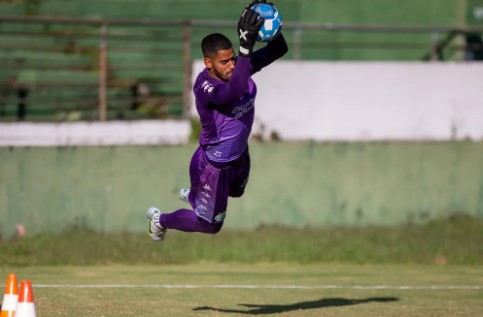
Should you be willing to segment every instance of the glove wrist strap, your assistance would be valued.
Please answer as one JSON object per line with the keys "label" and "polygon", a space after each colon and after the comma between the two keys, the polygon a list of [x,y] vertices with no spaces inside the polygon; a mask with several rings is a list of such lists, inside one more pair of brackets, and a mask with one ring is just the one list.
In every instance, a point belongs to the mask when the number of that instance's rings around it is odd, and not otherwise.
{"label": "glove wrist strap", "polygon": [[242,46],[240,46],[239,51],[240,55],[245,56],[250,56],[252,52],[252,50],[244,47]]}

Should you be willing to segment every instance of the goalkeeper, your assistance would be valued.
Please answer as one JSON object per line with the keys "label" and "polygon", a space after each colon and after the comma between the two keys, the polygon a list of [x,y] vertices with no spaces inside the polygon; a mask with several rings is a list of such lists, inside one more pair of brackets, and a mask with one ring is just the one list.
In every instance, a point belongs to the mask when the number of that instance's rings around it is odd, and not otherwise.
{"label": "goalkeeper", "polygon": [[233,45],[227,37],[218,33],[207,35],[201,42],[205,68],[197,77],[193,88],[196,106],[200,119],[202,129],[197,150],[193,154],[189,169],[191,188],[181,190],[180,198],[191,205],[192,209],[179,209],[170,213],[161,212],[157,207],[150,207],[146,213],[149,223],[149,234],[154,241],[162,241],[168,229],[173,229],[186,232],[196,232],[215,234],[222,228],[226,214],[229,197],[242,197],[249,178],[250,168],[250,160],[248,141],[254,120],[255,104],[257,88],[251,76],[283,56],[289,49],[282,33],[258,50],[254,51],[258,31],[264,21],[251,7],[259,3],[266,3],[266,0],[255,0],[246,7],[239,20],[237,31],[239,38],[239,56],[235,56]]}

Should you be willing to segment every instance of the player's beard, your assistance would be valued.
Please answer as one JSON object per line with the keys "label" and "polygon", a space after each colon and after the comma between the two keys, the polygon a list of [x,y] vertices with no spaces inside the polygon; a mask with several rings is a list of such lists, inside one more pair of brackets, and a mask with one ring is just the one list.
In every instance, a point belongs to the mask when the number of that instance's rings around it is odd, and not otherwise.
{"label": "player's beard", "polygon": [[217,77],[223,81],[227,82],[227,80],[228,82],[231,75],[231,72],[228,72],[228,71],[224,74],[216,69],[217,68],[213,68],[213,71],[216,76]]}

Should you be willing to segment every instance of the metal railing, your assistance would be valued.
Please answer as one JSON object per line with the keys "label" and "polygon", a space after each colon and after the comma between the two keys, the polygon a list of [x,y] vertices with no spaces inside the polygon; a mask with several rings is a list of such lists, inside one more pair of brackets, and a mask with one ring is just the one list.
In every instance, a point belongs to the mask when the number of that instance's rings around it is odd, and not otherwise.
{"label": "metal railing", "polygon": [[[39,17],[10,17],[0,16],[0,63],[2,87],[0,87],[0,121],[21,120],[100,120],[150,118],[181,118],[185,116],[191,103],[191,70],[193,58],[201,56],[192,49],[198,46],[203,35],[215,31],[234,36],[236,21],[215,20],[145,20]],[[481,52],[483,48],[479,43],[468,45],[464,37],[474,34],[481,37],[483,27],[458,28],[441,26],[338,25],[327,23],[299,23],[285,22],[284,31],[290,47],[289,59],[302,60],[310,59],[329,60],[438,60],[450,59],[463,62],[466,51]],[[45,115],[37,115],[41,108]]]}

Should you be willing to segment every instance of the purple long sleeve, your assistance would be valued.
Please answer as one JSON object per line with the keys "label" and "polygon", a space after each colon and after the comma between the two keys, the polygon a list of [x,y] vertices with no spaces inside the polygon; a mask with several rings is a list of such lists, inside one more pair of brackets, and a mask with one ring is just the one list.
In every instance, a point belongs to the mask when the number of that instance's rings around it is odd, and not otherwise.
{"label": "purple long sleeve", "polygon": [[281,32],[272,42],[268,42],[266,46],[261,48],[254,52],[252,57],[253,73],[255,73],[259,71],[263,68],[269,65],[287,53],[288,47],[285,38]]}
{"label": "purple long sleeve", "polygon": [[200,137],[200,144],[210,160],[216,162],[229,162],[235,160],[245,151],[254,120],[254,102],[256,95],[256,86],[250,75],[252,68],[250,59],[241,57],[238,61],[228,82],[217,79],[210,76],[207,69],[201,72],[196,79],[193,90],[196,98],[196,107],[200,118],[202,129]]}
{"label": "purple long sleeve", "polygon": [[248,80],[251,74],[252,70],[252,66],[249,58],[240,56],[237,60],[235,67],[229,81],[226,84],[217,86],[213,96],[213,103],[219,106],[229,105],[236,100],[242,97],[246,90],[248,86]]}
{"label": "purple long sleeve", "polygon": [[246,149],[254,120],[255,112],[254,107],[257,89],[251,75],[260,70],[285,54],[288,50],[286,41],[281,33],[276,39],[253,53],[252,58],[239,56],[229,81],[225,81],[212,77],[206,68],[196,78],[193,89],[196,101],[196,107],[200,118],[202,129],[200,137],[200,144],[209,160],[222,163],[236,160]]}

